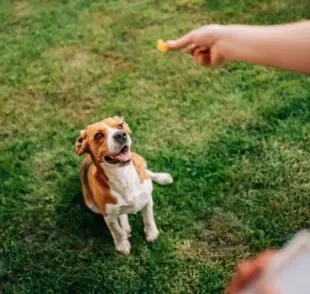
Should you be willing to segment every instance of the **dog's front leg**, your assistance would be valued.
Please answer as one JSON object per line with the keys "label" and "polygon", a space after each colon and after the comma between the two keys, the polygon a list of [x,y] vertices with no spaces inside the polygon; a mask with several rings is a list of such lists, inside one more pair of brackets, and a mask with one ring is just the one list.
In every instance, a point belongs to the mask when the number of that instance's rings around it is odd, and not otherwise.
{"label": "dog's front leg", "polygon": [[117,216],[108,216],[104,218],[110,230],[113,237],[115,246],[117,250],[118,251],[122,254],[126,254],[125,255],[129,254],[131,249],[131,245],[129,241],[128,240],[128,235],[120,226],[119,221]]}
{"label": "dog's front leg", "polygon": [[126,232],[128,237],[130,237],[131,229],[128,219],[128,215],[126,214],[124,214],[119,216],[119,220],[121,228]]}
{"label": "dog's front leg", "polygon": [[146,235],[146,238],[148,242],[154,242],[157,238],[159,234],[159,232],[157,228],[153,214],[153,203],[152,196],[151,196],[149,201],[143,209],[142,211],[144,224],[144,231]]}

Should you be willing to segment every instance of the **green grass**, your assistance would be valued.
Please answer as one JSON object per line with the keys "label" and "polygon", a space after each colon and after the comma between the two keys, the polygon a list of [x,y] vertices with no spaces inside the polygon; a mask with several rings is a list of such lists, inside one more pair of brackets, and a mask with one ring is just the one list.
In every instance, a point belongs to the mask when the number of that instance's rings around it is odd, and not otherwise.
{"label": "green grass", "polygon": [[[309,77],[256,66],[234,63],[215,70],[198,68],[184,53],[162,54],[155,49],[157,38],[173,38],[201,24],[213,22],[230,23],[272,24],[310,18],[309,0],[266,1],[232,0],[98,1],[82,0],[4,1],[0,7],[0,114],[1,118],[0,169],[0,292],[11,293],[222,293],[237,261],[267,248],[282,246],[297,230],[310,226],[310,110]],[[145,243],[141,218],[134,216],[130,218],[133,229],[132,254],[127,257],[118,255],[102,218],[90,213],[83,204],[79,179],[79,166],[81,159],[74,154],[74,143],[80,129],[91,123],[116,114],[124,115],[134,132],[135,149],[145,157],[153,170],[171,172],[176,182],[168,187],[155,187],[154,195],[156,220],[161,232],[159,240],[153,246]]]}

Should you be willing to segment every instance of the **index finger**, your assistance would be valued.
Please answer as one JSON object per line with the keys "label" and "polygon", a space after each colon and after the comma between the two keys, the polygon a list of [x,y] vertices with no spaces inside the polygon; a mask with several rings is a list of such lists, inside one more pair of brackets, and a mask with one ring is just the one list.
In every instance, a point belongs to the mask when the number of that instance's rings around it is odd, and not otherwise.
{"label": "index finger", "polygon": [[180,50],[185,48],[192,43],[192,32],[189,33],[176,40],[170,40],[166,42],[166,43],[170,50]]}

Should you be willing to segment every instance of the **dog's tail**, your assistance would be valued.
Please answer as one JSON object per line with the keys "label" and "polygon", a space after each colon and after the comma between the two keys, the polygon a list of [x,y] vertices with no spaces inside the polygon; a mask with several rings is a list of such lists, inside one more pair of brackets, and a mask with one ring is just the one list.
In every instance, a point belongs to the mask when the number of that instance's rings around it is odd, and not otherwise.
{"label": "dog's tail", "polygon": [[167,185],[173,183],[173,179],[171,175],[168,173],[155,173],[147,169],[147,173],[153,182],[154,182],[161,185]]}

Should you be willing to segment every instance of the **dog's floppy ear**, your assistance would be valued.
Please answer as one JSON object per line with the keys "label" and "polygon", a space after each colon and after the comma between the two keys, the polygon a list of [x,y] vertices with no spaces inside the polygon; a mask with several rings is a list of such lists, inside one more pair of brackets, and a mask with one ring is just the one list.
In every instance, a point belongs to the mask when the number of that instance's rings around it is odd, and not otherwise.
{"label": "dog's floppy ear", "polygon": [[88,148],[87,135],[86,131],[85,130],[81,130],[80,132],[80,136],[77,139],[75,143],[75,148],[76,154],[80,156],[86,152]]}
{"label": "dog's floppy ear", "polygon": [[113,118],[117,119],[123,123],[124,128],[125,132],[129,134],[130,136],[132,133],[132,132],[128,125],[125,121],[125,118],[122,116],[116,116]]}

